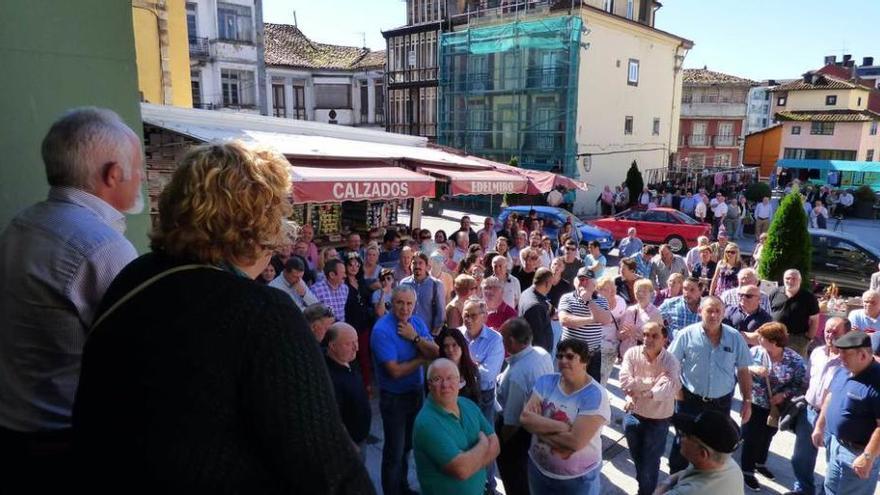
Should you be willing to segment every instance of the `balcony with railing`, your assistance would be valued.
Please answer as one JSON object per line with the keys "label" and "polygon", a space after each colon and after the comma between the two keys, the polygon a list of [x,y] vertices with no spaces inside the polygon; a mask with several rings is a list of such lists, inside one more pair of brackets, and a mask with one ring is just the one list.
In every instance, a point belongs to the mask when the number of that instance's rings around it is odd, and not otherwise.
{"label": "balcony with railing", "polygon": [[404,69],[389,71],[387,74],[389,84],[399,84],[423,82],[430,83],[437,83],[437,67],[427,67],[423,68]]}
{"label": "balcony with railing", "polygon": [[189,45],[189,53],[191,59],[203,60],[208,58],[210,55],[210,46],[208,38],[204,37],[188,37]]}
{"label": "balcony with railing", "polygon": [[679,142],[679,146],[686,147],[734,147],[739,146],[739,137],[732,134],[720,134],[716,135],[702,134],[687,134],[680,136]]}

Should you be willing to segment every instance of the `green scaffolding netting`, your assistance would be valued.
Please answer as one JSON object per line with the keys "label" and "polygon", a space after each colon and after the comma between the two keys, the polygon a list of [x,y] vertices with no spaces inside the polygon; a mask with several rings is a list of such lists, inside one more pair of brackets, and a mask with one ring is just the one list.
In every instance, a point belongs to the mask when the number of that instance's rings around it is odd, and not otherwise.
{"label": "green scaffolding netting", "polygon": [[438,141],[490,159],[506,162],[513,156],[518,157],[520,165],[527,168],[556,171],[571,176],[576,174],[576,146],[575,142],[578,68],[583,20],[576,16],[557,16],[467,29],[443,34],[440,39]]}

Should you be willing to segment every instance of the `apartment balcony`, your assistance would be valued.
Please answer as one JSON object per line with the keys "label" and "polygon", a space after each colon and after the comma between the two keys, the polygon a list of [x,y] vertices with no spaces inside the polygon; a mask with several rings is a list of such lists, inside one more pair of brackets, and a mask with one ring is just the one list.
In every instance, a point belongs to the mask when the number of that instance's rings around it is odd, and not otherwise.
{"label": "apartment balcony", "polygon": [[188,37],[189,45],[189,52],[191,60],[205,60],[210,57],[210,46],[208,38],[204,37]]}
{"label": "apartment balcony", "polygon": [[423,82],[436,84],[437,80],[437,67],[427,67],[425,68],[418,68],[401,70],[397,70],[386,72],[389,85],[403,84],[410,84]]}
{"label": "apartment balcony", "polygon": [[712,117],[738,119],[743,119],[746,117],[748,106],[745,99],[723,99],[713,98],[691,99],[685,98],[682,100],[681,113],[681,117]]}
{"label": "apartment balcony", "polygon": [[740,137],[730,134],[713,135],[701,134],[687,134],[680,137],[679,142],[679,146],[684,147],[698,148],[703,147],[714,147],[718,148],[729,147],[738,147],[741,141]]}

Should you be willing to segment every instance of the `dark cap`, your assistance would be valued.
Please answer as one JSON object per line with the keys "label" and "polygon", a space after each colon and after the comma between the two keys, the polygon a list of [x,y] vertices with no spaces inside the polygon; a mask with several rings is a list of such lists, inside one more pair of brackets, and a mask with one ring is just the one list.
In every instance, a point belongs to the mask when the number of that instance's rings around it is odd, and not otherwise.
{"label": "dark cap", "polygon": [[852,330],[834,341],[833,345],[839,349],[851,349],[864,347],[871,348],[872,344],[870,336],[864,332],[856,330]]}
{"label": "dark cap", "polygon": [[710,410],[706,410],[696,416],[678,413],[673,416],[672,421],[675,427],[682,433],[696,437],[704,444],[717,452],[726,453],[731,453],[737,448],[740,438],[740,428],[729,415]]}
{"label": "dark cap", "polygon": [[577,278],[579,278],[583,277],[591,279],[595,279],[595,275],[594,272],[587,267],[581,267],[576,274]]}

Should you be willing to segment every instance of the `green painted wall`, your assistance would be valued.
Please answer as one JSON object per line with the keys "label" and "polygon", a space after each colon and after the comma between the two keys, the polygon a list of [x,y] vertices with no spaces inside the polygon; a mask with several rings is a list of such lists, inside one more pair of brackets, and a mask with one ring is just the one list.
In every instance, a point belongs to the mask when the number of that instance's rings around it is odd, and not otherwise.
{"label": "green painted wall", "polygon": [[[0,4],[0,65],[4,70],[0,95],[0,221],[1,230],[17,211],[44,198],[48,190],[39,150],[42,139],[52,122],[65,110],[77,106],[92,105],[114,109],[140,136],[142,132],[137,81],[137,74],[130,2],[119,0],[3,0]],[[127,235],[141,252],[146,251],[149,214],[129,216]]]}

